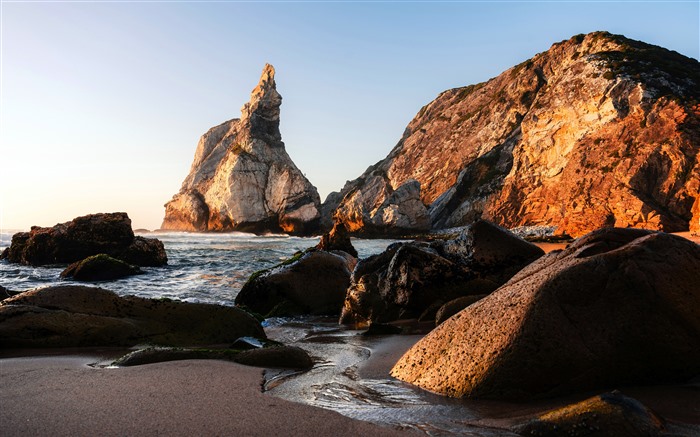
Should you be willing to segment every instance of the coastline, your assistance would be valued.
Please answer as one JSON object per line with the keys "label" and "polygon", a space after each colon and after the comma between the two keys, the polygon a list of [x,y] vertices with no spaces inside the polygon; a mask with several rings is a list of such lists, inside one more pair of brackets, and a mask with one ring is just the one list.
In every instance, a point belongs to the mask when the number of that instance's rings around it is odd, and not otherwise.
{"label": "coastline", "polygon": [[280,399],[263,393],[260,389],[263,370],[230,362],[213,360],[167,362],[127,368],[101,368],[88,365],[102,359],[101,355],[69,354],[54,356],[38,356],[0,359],[0,378],[3,388],[0,392],[0,421],[3,425],[3,436],[24,435],[46,436],[69,435],[245,435],[249,436],[300,435],[313,431],[316,436],[395,435],[414,435],[411,430],[398,430],[348,418],[336,412]]}

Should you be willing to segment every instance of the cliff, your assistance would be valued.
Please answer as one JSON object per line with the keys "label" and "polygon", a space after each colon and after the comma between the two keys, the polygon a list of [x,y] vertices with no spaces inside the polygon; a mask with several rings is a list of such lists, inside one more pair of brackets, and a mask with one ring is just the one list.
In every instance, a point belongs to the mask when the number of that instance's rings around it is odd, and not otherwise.
{"label": "cliff", "polygon": [[340,193],[331,193],[323,206],[325,227],[334,219],[356,233],[391,233],[398,229],[388,212],[399,209],[390,198],[400,191],[410,191],[423,205],[406,208],[411,214],[402,216],[403,223],[415,224],[402,232],[430,227],[437,229],[469,224],[482,217],[506,227],[536,225],[556,227],[556,233],[578,236],[604,226],[631,227],[669,231],[700,230],[700,62],[665,49],[604,32],[573,37],[483,83],[445,91],[421,110],[408,125],[400,141],[385,159],[367,169],[358,179],[348,182]]}
{"label": "cliff", "polygon": [[279,129],[281,96],[276,89],[274,68],[268,64],[264,67],[259,83],[252,92],[250,100],[241,110],[241,118],[230,120],[212,128],[201,137],[189,173],[185,179],[179,192],[165,205],[166,211],[161,228],[165,230],[203,231],[285,232],[295,234],[308,234],[317,230],[320,218],[320,198],[316,189],[294,164],[284,148]]}

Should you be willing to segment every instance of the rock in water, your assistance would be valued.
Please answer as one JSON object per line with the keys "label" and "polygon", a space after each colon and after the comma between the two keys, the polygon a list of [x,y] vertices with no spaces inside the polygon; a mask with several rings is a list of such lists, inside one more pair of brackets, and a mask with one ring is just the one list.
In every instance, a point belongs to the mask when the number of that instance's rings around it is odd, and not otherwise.
{"label": "rock in water", "polygon": [[610,228],[594,232],[575,241],[565,250],[548,254],[524,268],[502,287],[444,322],[410,349],[391,370],[393,376],[431,391],[457,397],[526,399],[615,385],[681,381],[700,374],[700,245],[673,235],[642,230]]}
{"label": "rock in water", "polygon": [[132,265],[111,257],[105,254],[97,254],[72,264],[59,274],[61,278],[71,278],[78,281],[103,281],[117,279],[129,276],[144,273],[138,266]]}
{"label": "rock in water", "polygon": [[11,262],[37,266],[51,264],[73,263],[94,255],[105,254],[131,264],[142,266],[161,266],[167,263],[167,256],[162,242],[154,238],[146,238],[134,235],[131,226],[131,221],[125,212],[94,214],[78,217],[69,222],[58,224],[50,228],[32,227],[30,231],[13,234],[11,246],[4,251],[0,257]]}
{"label": "rock in water", "polygon": [[665,49],[604,32],[597,32],[563,41],[485,83],[447,90],[419,111],[406,128],[402,138],[386,158],[366,170],[358,179],[348,182],[340,193],[331,193],[323,205],[324,221],[329,227],[332,216],[344,222],[352,233],[388,233],[405,223],[424,224],[422,205],[395,208],[389,198],[407,183],[415,183],[419,200],[429,208],[429,225],[436,229],[466,225],[482,217],[509,228],[528,225],[556,226],[556,232],[577,237],[604,226],[631,227],[677,232],[689,230],[700,233],[700,72],[700,62]]}
{"label": "rock in water", "polygon": [[307,234],[316,231],[320,222],[320,199],[316,189],[294,164],[284,148],[279,129],[281,97],[276,89],[274,68],[267,63],[257,87],[252,91],[250,101],[243,106],[241,118],[231,120],[212,128],[200,138],[190,172],[183,182],[180,192],[165,205],[166,211],[161,228],[165,230],[208,231],[283,232],[295,234]]}

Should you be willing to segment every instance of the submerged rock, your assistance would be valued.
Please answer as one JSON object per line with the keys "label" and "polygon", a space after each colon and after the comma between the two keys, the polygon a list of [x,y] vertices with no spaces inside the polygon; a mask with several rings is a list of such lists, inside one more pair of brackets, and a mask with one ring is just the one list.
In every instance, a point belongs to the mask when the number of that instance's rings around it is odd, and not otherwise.
{"label": "submerged rock", "polygon": [[626,396],[617,391],[595,396],[577,403],[550,411],[523,425],[515,427],[514,431],[523,436],[556,437],[561,436],[579,436],[602,437],[608,436],[623,437],[651,437],[664,435],[664,420],[637,400]]}
{"label": "submerged rock", "polygon": [[243,336],[265,338],[265,334],[259,322],[240,309],[215,305],[143,298],[131,296],[121,297],[105,289],[80,286],[58,286],[29,291],[4,300],[0,305],[0,347],[39,348],[97,346],[131,346],[145,343],[175,346],[204,345],[230,343]]}
{"label": "submerged rock", "polygon": [[340,313],[345,295],[356,260],[344,251],[330,252],[311,249],[298,255],[271,269],[253,274],[236,297],[235,303],[253,311],[268,316],[287,316],[307,314],[322,315],[336,315]]}
{"label": "submerged rock", "polygon": [[447,241],[398,243],[389,246],[385,252],[360,261],[353,272],[350,285],[347,291],[340,322],[360,327],[375,323],[385,323],[393,320],[418,318],[433,306],[435,312],[439,306],[458,297],[488,294],[504,283],[520,269],[536,259],[544,253],[541,249],[511,234],[506,230],[487,222],[479,221],[466,229],[457,239]]}
{"label": "submerged rock", "polygon": [[575,241],[565,250],[548,254],[523,269],[501,288],[447,320],[421,340],[400,359],[391,371],[393,376],[431,391],[455,397],[527,399],[614,385],[682,381],[700,374],[700,246],[678,236],[641,230],[611,228],[594,232]]}
{"label": "submerged rock", "polygon": [[320,221],[320,199],[316,189],[291,160],[284,147],[279,129],[281,97],[276,89],[274,68],[267,63],[258,84],[251,94],[250,101],[243,106],[241,119],[234,119],[212,128],[200,138],[190,172],[183,183],[180,191],[165,206],[165,215],[161,228],[165,230],[206,231],[283,232],[298,234],[309,234],[317,231]]}
{"label": "submerged rock", "polygon": [[71,278],[77,281],[99,281],[112,280],[144,273],[138,266],[132,265],[111,257],[105,254],[98,254],[72,264],[60,273],[60,278]]}
{"label": "submerged rock", "polygon": [[5,250],[0,257],[14,263],[37,266],[49,264],[60,264],[77,262],[93,255],[105,254],[131,264],[142,266],[160,266],[167,263],[167,257],[163,244],[159,240],[135,236],[131,227],[131,221],[126,213],[118,212],[116,213],[101,213],[78,217],[69,222],[58,224],[50,228],[32,227],[30,232],[23,232],[13,235],[11,246]]}

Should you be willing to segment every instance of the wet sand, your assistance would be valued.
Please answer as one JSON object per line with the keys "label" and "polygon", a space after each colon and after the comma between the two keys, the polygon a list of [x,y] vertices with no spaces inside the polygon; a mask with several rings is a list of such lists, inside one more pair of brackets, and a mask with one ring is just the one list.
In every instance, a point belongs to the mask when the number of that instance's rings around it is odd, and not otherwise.
{"label": "wet sand", "polygon": [[412,430],[402,431],[348,418],[332,411],[287,401],[262,393],[260,387],[262,370],[224,361],[178,361],[126,368],[97,368],[87,365],[102,358],[76,355],[12,358],[0,359],[0,422],[3,436],[146,435],[206,435],[285,436],[313,434],[319,436],[394,435],[413,435]]}

